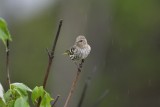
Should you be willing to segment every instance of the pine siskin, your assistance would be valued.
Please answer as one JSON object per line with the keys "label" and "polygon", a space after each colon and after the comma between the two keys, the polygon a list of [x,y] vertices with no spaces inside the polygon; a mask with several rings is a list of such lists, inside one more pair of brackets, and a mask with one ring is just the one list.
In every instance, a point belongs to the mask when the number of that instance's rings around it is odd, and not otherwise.
{"label": "pine siskin", "polygon": [[64,55],[65,54],[67,54],[70,58],[72,60],[76,61],[85,59],[90,53],[91,49],[90,45],[88,44],[86,39],[85,36],[80,35],[80,36],[77,37],[75,42],[74,46],[71,47],[70,50],[65,51]]}

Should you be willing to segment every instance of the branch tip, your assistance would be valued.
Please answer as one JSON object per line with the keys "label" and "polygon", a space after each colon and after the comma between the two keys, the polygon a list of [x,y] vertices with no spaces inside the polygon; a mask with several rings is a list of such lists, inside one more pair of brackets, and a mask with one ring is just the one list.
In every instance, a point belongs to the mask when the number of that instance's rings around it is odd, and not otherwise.
{"label": "branch tip", "polygon": [[[57,32],[55,38],[54,42],[53,43],[52,49],[50,52],[47,47],[46,50],[48,54],[49,60],[48,59],[48,64],[45,74],[43,82],[43,88],[45,89],[47,82],[51,67],[54,57],[54,54],[56,46],[60,32],[63,20],[60,20]],[[37,106],[38,107],[40,106],[41,99],[39,98]]]}
{"label": "branch tip", "polygon": [[60,24],[62,24],[63,20],[64,19],[60,19]]}
{"label": "branch tip", "polygon": [[53,101],[52,107],[54,107],[54,106],[57,102],[60,96],[61,95],[57,95],[54,102]]}

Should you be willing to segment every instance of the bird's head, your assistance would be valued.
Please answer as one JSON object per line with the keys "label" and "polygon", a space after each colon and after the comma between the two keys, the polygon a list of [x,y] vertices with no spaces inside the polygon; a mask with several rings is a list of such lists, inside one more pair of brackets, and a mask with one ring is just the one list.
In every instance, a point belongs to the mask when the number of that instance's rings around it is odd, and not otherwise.
{"label": "bird's head", "polygon": [[86,44],[87,46],[87,41],[85,37],[85,36],[80,35],[80,37],[79,35],[76,39],[75,45],[81,48],[85,47]]}

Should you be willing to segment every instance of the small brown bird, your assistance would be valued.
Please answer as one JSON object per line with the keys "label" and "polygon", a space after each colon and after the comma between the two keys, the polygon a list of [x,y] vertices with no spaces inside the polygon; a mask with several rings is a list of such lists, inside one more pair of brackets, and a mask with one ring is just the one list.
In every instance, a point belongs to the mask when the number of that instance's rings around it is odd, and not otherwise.
{"label": "small brown bird", "polygon": [[89,44],[88,44],[86,39],[85,36],[80,35],[80,36],[77,37],[75,43],[69,50],[65,51],[64,55],[65,54],[67,54],[70,58],[72,60],[76,61],[84,59],[90,54],[91,48]]}

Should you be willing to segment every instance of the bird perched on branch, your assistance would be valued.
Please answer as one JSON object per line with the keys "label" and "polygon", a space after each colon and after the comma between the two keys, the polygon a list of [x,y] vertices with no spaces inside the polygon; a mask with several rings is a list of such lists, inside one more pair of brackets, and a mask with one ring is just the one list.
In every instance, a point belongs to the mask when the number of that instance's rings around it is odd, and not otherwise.
{"label": "bird perched on branch", "polygon": [[66,50],[64,54],[67,54],[70,58],[70,59],[74,61],[83,60],[90,54],[91,48],[89,44],[88,44],[86,39],[85,36],[80,35],[80,36],[77,37],[74,45],[68,50]]}

